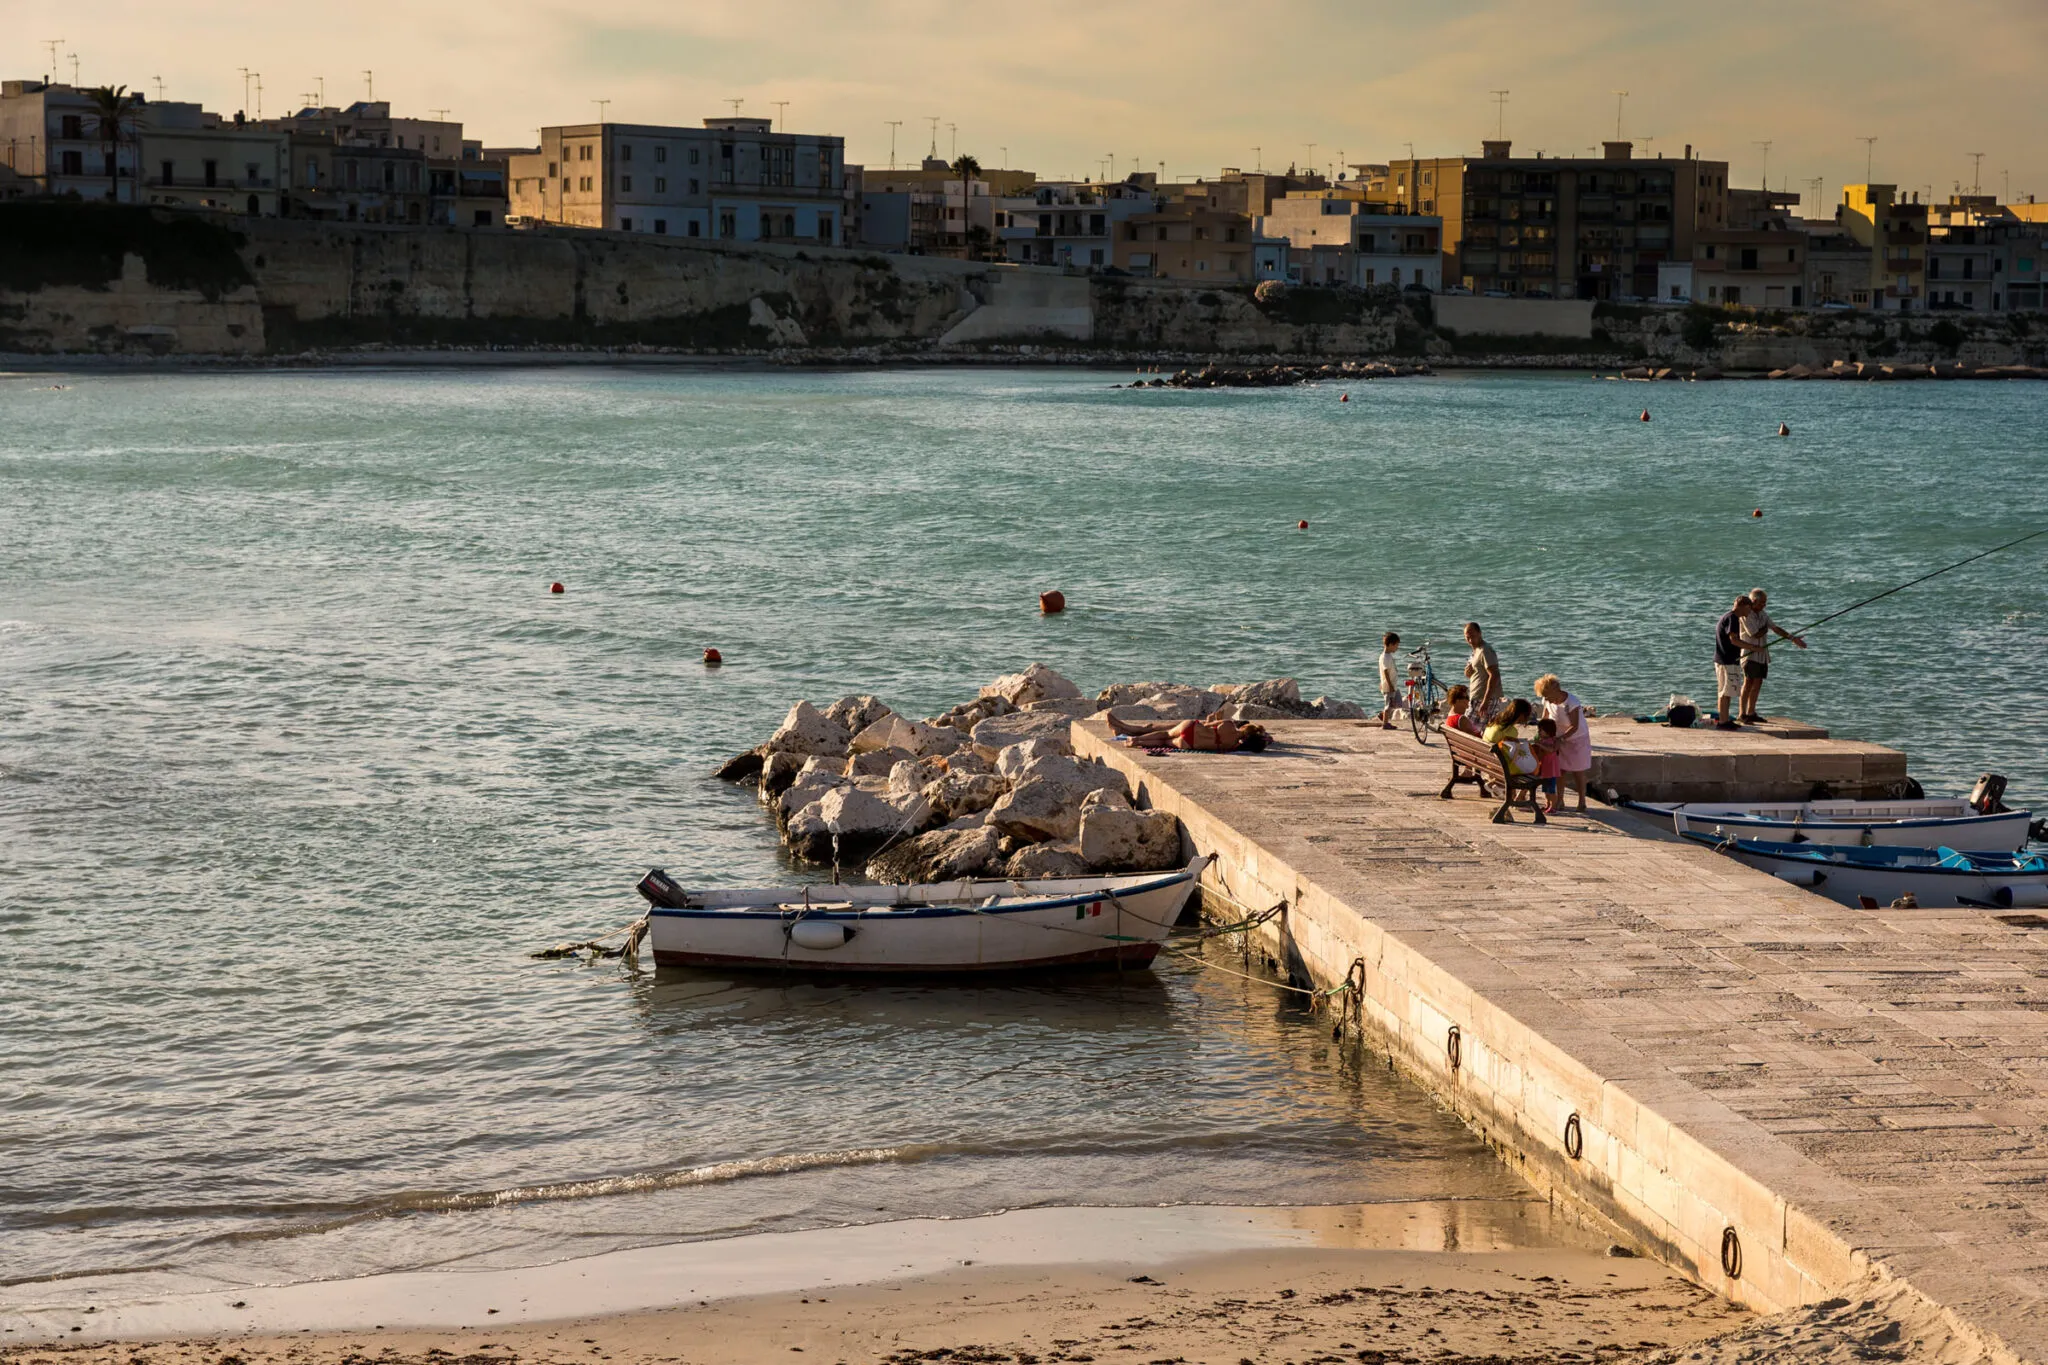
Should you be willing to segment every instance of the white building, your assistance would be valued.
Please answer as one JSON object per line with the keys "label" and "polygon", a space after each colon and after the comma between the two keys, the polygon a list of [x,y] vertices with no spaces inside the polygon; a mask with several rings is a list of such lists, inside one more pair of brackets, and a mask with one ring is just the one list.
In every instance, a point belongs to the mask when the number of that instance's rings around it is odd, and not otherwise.
{"label": "white building", "polygon": [[1001,233],[1006,259],[1019,263],[1101,270],[1113,264],[1116,229],[1128,219],[1157,210],[1155,190],[1146,178],[1119,182],[1046,182],[1038,185],[1028,201],[1018,202],[1008,211],[1009,225]]}
{"label": "white building", "polygon": [[607,123],[543,128],[540,151],[511,158],[509,222],[515,225],[553,224],[719,240],[842,243],[848,215],[843,139],[831,136],[775,133],[769,118],[707,118],[702,128]]}
{"label": "white building", "polygon": [[1259,236],[1287,240],[1290,276],[1302,284],[1348,284],[1363,287],[1421,287],[1437,293],[1442,287],[1442,219],[1435,215],[1401,213],[1398,206],[1364,200],[1356,190],[1326,189],[1291,193],[1273,201],[1270,212],[1257,220]]}

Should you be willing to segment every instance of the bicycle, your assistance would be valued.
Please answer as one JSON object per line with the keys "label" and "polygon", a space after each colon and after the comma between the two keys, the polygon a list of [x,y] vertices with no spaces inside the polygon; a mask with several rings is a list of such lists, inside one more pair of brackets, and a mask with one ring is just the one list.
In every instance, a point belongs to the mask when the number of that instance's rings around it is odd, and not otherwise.
{"label": "bicycle", "polygon": [[1427,641],[1412,652],[1405,682],[1405,704],[1413,732],[1418,742],[1427,746],[1430,733],[1439,727],[1444,716],[1448,687],[1435,675]]}

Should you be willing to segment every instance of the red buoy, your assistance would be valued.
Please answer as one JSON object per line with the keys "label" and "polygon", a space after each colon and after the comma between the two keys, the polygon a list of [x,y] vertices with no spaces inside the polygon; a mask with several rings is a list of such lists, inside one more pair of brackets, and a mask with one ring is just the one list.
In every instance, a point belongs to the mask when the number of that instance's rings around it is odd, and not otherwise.
{"label": "red buoy", "polygon": [[1305,530],[1309,529],[1309,524],[1307,520],[1299,520],[1296,527],[1300,530]]}
{"label": "red buoy", "polygon": [[1761,508],[1758,508],[1752,511],[1752,518],[1760,518],[1764,515]]}
{"label": "red buoy", "polygon": [[1065,610],[1066,602],[1063,593],[1057,590],[1040,593],[1039,602],[1041,613],[1048,615],[1061,613]]}
{"label": "red buoy", "polygon": [[1778,432],[1779,437],[1789,437],[1791,433],[1788,424],[1781,422]]}
{"label": "red buoy", "polygon": [[565,587],[561,582],[557,581],[551,584],[550,591],[553,594],[561,594],[565,592]]}
{"label": "red buoy", "polygon": [[722,664],[722,656],[719,650],[715,648],[706,648],[703,652],[703,663],[707,666],[717,666]]}
{"label": "red buoy", "polygon": [[1646,423],[1650,421],[1651,417],[1648,410],[1644,409],[1641,413],[1639,420]]}
{"label": "red buoy", "polygon": [[1348,392],[1341,395],[1340,402],[1348,404],[1349,398]]}

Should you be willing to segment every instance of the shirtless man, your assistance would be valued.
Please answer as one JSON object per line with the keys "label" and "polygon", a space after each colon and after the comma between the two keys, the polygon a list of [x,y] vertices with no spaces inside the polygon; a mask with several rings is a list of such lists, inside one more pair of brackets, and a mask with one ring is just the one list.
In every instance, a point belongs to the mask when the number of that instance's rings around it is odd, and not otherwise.
{"label": "shirtless man", "polygon": [[1129,737],[1136,748],[1173,748],[1210,752],[1233,752],[1241,748],[1253,752],[1264,751],[1270,742],[1270,734],[1257,723],[1237,723],[1220,711],[1194,721],[1183,721],[1170,725],[1123,721],[1110,712],[1106,719],[1113,734]]}

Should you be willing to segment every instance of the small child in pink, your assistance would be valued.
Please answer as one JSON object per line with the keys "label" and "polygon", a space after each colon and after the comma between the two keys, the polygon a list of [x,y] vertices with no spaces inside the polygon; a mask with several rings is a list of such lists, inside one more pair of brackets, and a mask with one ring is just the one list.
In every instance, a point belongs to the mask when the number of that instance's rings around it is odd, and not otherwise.
{"label": "small child in pink", "polygon": [[1531,749],[1537,760],[1536,776],[1540,787],[1547,795],[1546,814],[1556,814],[1561,808],[1558,799],[1558,781],[1561,770],[1561,752],[1556,721],[1548,717],[1537,722],[1537,735],[1531,743]]}

